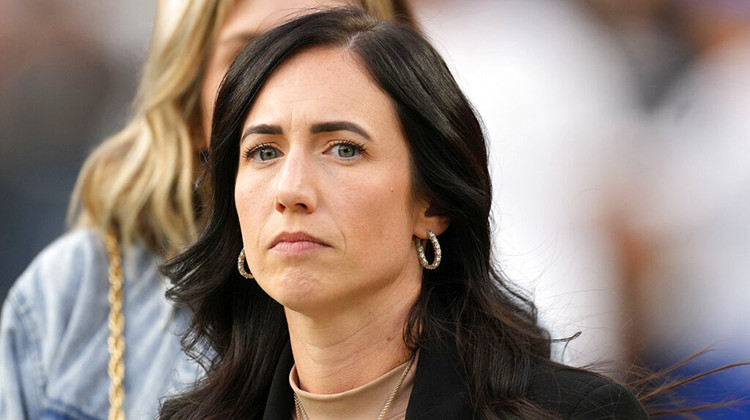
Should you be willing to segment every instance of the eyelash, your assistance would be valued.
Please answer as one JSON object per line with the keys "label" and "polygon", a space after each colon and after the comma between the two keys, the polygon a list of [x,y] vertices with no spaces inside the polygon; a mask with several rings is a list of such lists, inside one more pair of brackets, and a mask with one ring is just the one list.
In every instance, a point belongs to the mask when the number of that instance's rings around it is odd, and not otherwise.
{"label": "eyelash", "polygon": [[[338,140],[333,142],[327,150],[330,150],[337,146],[344,145],[352,147],[356,150],[358,154],[362,154],[366,152],[367,147],[363,144],[348,140]],[[247,160],[252,158],[254,154],[261,150],[265,148],[272,148],[277,149],[273,144],[269,143],[261,143],[247,150],[243,154],[243,158]]]}
{"label": "eyelash", "polygon": [[367,148],[364,144],[363,144],[348,140],[335,140],[329,148],[329,150],[332,149],[337,146],[343,145],[350,146],[356,149],[358,153],[358,154],[362,154],[366,152]]}
{"label": "eyelash", "polygon": [[244,159],[251,159],[255,153],[265,148],[273,148],[277,149],[273,144],[269,143],[261,143],[251,148],[246,150],[243,154]]}

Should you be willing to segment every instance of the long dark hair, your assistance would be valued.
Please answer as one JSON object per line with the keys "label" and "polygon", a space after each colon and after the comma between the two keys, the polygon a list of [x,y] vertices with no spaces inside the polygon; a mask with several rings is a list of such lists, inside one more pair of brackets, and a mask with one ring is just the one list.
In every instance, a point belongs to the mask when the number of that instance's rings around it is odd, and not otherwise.
{"label": "long dark hair", "polygon": [[424,272],[421,292],[410,313],[403,333],[406,344],[414,348],[427,345],[437,337],[454,342],[465,369],[471,401],[481,418],[516,418],[539,412],[522,397],[534,366],[553,363],[550,359],[550,336],[538,325],[535,305],[505,281],[492,261],[490,235],[491,186],[483,128],[468,99],[464,96],[441,57],[419,33],[404,25],[376,20],[357,8],[342,8],[307,15],[268,32],[246,47],[231,67],[220,89],[214,115],[208,167],[213,193],[207,225],[195,244],[162,268],[174,284],[167,297],[194,310],[194,318],[182,345],[203,364],[208,374],[191,391],[164,403],[161,418],[254,418],[262,414],[278,357],[289,340],[283,309],[253,282],[239,276],[235,264],[242,245],[233,191],[237,169],[242,124],[265,81],[285,60],[314,45],[340,48],[356,59],[393,102],[410,150],[413,193],[430,201],[432,211],[450,218],[450,227],[439,237],[444,253],[439,269]]}

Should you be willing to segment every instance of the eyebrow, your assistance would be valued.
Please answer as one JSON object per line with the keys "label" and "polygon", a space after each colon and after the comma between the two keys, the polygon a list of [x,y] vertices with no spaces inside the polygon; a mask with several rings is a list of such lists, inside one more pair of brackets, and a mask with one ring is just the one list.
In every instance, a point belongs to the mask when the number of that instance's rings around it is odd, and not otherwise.
{"label": "eyebrow", "polygon": [[334,121],[332,122],[326,122],[318,123],[314,124],[311,128],[311,133],[315,134],[327,132],[342,131],[349,131],[358,134],[368,140],[371,140],[371,136],[361,127],[354,123],[346,121]]}
{"label": "eyebrow", "polygon": [[282,134],[282,130],[280,126],[276,125],[266,124],[260,124],[256,125],[253,125],[246,128],[241,137],[241,142],[246,137],[253,134],[263,134],[278,135]]}
{"label": "eyebrow", "polygon": [[[313,124],[310,130],[311,133],[315,134],[339,131],[349,131],[357,134],[368,140],[371,140],[371,136],[361,127],[354,123],[346,121],[332,121]],[[279,135],[284,133],[279,125],[265,124],[259,124],[247,127],[243,133],[241,138],[241,142],[246,137],[253,134]]]}

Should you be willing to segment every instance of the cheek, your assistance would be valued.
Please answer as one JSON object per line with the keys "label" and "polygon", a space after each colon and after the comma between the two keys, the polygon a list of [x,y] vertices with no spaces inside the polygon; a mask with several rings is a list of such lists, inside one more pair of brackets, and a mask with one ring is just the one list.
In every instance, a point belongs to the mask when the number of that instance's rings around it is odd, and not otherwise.
{"label": "cheek", "polygon": [[242,236],[243,240],[245,244],[247,243],[246,239],[246,226],[248,222],[246,219],[246,215],[249,213],[246,205],[247,201],[244,192],[239,189],[235,189],[235,194],[234,196],[236,209]]}
{"label": "cheek", "polygon": [[346,195],[351,198],[342,202],[341,206],[346,206],[347,212],[342,218],[352,224],[352,230],[350,239],[371,238],[362,240],[356,242],[369,243],[373,240],[382,241],[410,241],[412,234],[412,215],[409,206],[411,194],[409,179],[398,176],[391,176],[395,171],[390,171],[386,176],[375,178],[371,175],[359,178],[369,181],[352,187]]}
{"label": "cheek", "polygon": [[254,237],[256,233],[253,228],[259,226],[259,221],[257,220],[261,213],[261,210],[258,206],[259,201],[258,192],[252,189],[248,182],[244,182],[239,176],[236,183],[234,198],[243,240],[248,247],[255,242]]}

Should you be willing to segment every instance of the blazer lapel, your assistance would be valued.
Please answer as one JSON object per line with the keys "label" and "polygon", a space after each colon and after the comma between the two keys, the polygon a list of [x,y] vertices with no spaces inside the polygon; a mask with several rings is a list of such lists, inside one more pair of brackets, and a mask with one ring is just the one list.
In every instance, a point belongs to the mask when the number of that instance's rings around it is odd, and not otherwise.
{"label": "blazer lapel", "polygon": [[[420,351],[414,384],[406,412],[406,420],[418,420],[439,418],[443,420],[464,420],[473,418],[474,414],[468,399],[468,390],[464,382],[464,370],[460,363],[456,349],[451,340],[430,340]],[[293,395],[289,383],[289,374],[294,362],[290,345],[287,345],[281,355],[272,381],[262,420],[287,420],[291,418],[294,405]]]}

